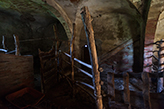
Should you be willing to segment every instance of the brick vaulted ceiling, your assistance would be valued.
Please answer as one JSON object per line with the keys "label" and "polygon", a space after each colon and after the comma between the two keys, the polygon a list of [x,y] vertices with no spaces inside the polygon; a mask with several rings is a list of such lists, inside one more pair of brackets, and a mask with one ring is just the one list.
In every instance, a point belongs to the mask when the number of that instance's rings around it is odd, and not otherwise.
{"label": "brick vaulted ceiling", "polygon": [[[76,23],[77,24],[76,29],[78,30],[76,34],[77,37],[81,37],[76,39],[77,41],[76,41],[79,45],[85,43],[83,38],[84,34],[83,26],[80,13],[80,9],[84,6],[88,6],[93,20],[92,25],[93,23],[93,27],[95,34],[96,44],[100,46],[98,49],[102,52],[99,53],[101,54],[115,47],[129,39],[133,36],[137,36],[140,32],[140,25],[142,21],[137,10],[138,9],[140,4],[140,0],[130,0],[134,5],[129,4],[128,0],[98,0],[99,1],[91,0],[0,0],[0,9],[5,10],[11,11],[14,10],[20,13],[28,12],[29,13],[37,13],[41,15],[48,13],[53,17],[57,18],[60,21],[64,28],[66,32],[69,39],[71,38],[72,28],[72,23]],[[152,0],[148,18],[148,22],[147,27],[146,36],[150,36],[154,37],[154,35],[156,28],[157,21],[160,13],[163,11],[164,7],[164,1],[162,0]],[[80,44],[78,41],[81,41]]]}

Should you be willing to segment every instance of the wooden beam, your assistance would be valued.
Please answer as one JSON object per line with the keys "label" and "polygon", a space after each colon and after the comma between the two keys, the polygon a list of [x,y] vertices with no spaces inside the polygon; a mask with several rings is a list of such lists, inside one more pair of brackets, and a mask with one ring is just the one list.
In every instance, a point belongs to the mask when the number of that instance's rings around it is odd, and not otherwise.
{"label": "wooden beam", "polygon": [[129,74],[125,72],[123,74],[124,90],[124,95],[123,93],[124,97],[124,103],[129,105],[129,109],[131,109],[130,99],[130,95],[129,84]]}
{"label": "wooden beam", "polygon": [[[53,26],[55,37],[55,42],[54,40],[55,46],[55,58],[56,56],[55,63],[55,67],[57,74],[57,81],[59,81],[59,77],[58,66],[58,55],[59,47],[59,43],[58,38],[59,40],[57,33],[57,29],[56,25]],[[53,44],[53,46],[54,46],[54,45]]]}
{"label": "wooden beam", "polygon": [[110,72],[108,72],[107,77],[107,87],[108,93],[107,91],[108,95],[109,105],[110,108],[111,102],[112,101],[116,100],[115,99],[115,91],[114,78],[114,73]]}
{"label": "wooden beam", "polygon": [[95,44],[94,33],[91,21],[92,21],[88,8],[88,6],[87,8],[86,6],[82,8],[81,11],[82,20],[83,22],[86,35],[87,39],[87,43],[90,56],[90,59],[92,67],[93,82],[94,88],[94,90],[95,88],[94,93],[96,97],[97,108],[99,109],[103,109],[102,98],[101,92],[100,77],[100,72],[98,70],[98,60],[96,48]]}
{"label": "wooden beam", "polygon": [[151,109],[150,95],[150,91],[149,80],[149,73],[147,73],[143,72],[142,75],[143,85],[143,89],[142,94],[143,92],[144,105],[144,109]]}
{"label": "wooden beam", "polygon": [[4,50],[6,48],[5,44],[6,40],[5,42],[5,36],[2,36],[2,45]]}
{"label": "wooden beam", "polygon": [[[74,48],[75,34],[75,30],[76,32],[75,27],[75,23],[73,23],[73,32],[70,44],[70,55],[71,55],[70,59],[71,63],[71,67],[72,71],[71,72],[72,80],[74,83]],[[73,98],[75,94],[75,89],[74,84],[73,82]]]}

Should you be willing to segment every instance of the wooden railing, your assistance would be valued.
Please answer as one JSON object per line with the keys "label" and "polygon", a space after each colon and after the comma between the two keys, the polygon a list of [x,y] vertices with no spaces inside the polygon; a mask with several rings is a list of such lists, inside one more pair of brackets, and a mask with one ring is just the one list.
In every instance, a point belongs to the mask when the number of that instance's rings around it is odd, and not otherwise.
{"label": "wooden railing", "polygon": [[5,53],[6,54],[16,53],[14,54],[16,55],[20,55],[20,52],[19,47],[20,49],[19,42],[19,37],[17,35],[13,35],[14,40],[15,44],[15,50],[9,51],[6,49],[5,36],[2,36],[2,44],[3,48],[1,49],[0,50],[1,51]]}
{"label": "wooden railing", "polygon": [[149,83],[150,85],[149,78],[149,73],[145,72],[137,74],[139,76],[135,76],[131,73],[127,73],[127,72],[117,75],[119,74],[115,74],[111,72],[108,72],[107,77],[108,91],[108,95],[109,105],[111,105],[112,101],[115,101],[115,86],[114,79],[118,77],[124,78],[123,79],[123,84],[124,88],[123,93],[123,99],[125,104],[129,105],[129,109],[131,108],[130,96],[129,83],[129,78],[134,78],[134,77],[139,80],[142,79],[143,83],[142,94],[143,94],[144,106],[145,109],[149,109],[151,108],[150,97],[150,87]]}
{"label": "wooden railing", "polygon": [[[88,94],[95,99],[95,97],[94,93],[92,93],[87,90],[88,88],[92,90],[93,92],[94,90],[94,86],[87,83],[86,82],[77,80],[76,77],[76,73],[74,74],[73,75],[74,77],[72,78],[75,78],[73,81],[72,79],[68,77],[66,77],[70,79],[69,80],[75,85],[80,87],[78,88],[80,88]],[[76,72],[78,69],[78,73],[82,72],[80,73],[84,74],[91,79],[93,78],[92,74],[91,74],[88,72],[82,69],[75,64],[73,65],[73,69],[77,69]],[[77,63],[80,65],[78,66],[83,66],[90,69],[91,71],[92,67],[92,66],[76,58],[74,58],[75,63]],[[61,58],[62,62],[66,63],[70,66],[71,66],[71,62],[69,60],[71,57],[71,55],[65,52],[61,53],[69,59],[65,60],[67,59],[62,59]],[[83,87],[84,86],[88,87],[87,88],[87,89]],[[72,76],[72,74],[70,71],[71,78]],[[62,73],[63,75],[65,74],[63,73]],[[61,69],[63,69],[62,67]],[[80,75],[79,73],[78,75]]]}
{"label": "wooden railing", "polygon": [[[144,108],[146,109],[150,109],[152,106],[150,105],[152,105],[150,101],[151,101],[150,92],[150,78],[157,78],[157,89],[156,92],[159,93],[160,93],[159,88],[160,90],[161,85],[158,85],[159,84],[158,80],[162,77],[164,78],[164,60],[162,59],[164,56],[164,41],[162,40],[155,42],[150,44],[156,46],[156,49],[148,52],[152,52],[153,56],[152,54],[150,57],[147,58],[153,58],[155,59],[157,64],[152,64],[146,67],[152,68],[156,69],[151,72],[133,73],[127,72],[120,74],[115,74],[111,72],[108,72],[107,77],[108,91],[109,103],[112,103],[112,101],[115,101],[115,86],[114,79],[119,78],[123,78],[123,84],[124,88],[123,93],[123,97],[124,103],[129,105],[129,108],[131,108],[130,99],[131,93],[130,95],[129,84],[129,79],[132,78],[136,79],[137,80],[141,80],[142,84],[143,82],[143,87],[141,88],[139,88],[143,95],[144,104]],[[153,53],[156,53],[154,52],[158,53],[155,56]]]}

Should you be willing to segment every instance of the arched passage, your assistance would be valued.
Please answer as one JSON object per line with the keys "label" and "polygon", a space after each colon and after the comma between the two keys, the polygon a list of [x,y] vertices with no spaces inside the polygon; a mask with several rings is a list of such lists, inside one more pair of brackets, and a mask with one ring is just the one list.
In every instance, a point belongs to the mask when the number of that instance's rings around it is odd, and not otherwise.
{"label": "arched passage", "polygon": [[[159,16],[157,23],[156,29],[155,33],[154,42],[160,41],[160,40],[164,39],[164,33],[163,28],[164,30],[164,10]],[[163,65],[159,65],[159,62],[163,62],[164,58],[163,57],[159,57],[159,56],[158,52],[155,52],[154,55],[158,58],[159,58],[161,59],[157,61],[157,60],[153,58],[153,63],[161,69],[163,68]],[[163,77],[161,78],[157,78],[156,82],[157,80],[157,92],[161,92],[163,89]],[[159,51],[159,49],[160,48],[156,46],[158,45],[154,45],[153,47],[153,51]],[[160,73],[160,71],[158,71],[156,72]],[[162,51],[161,53],[159,52],[161,54],[162,53],[163,53]],[[157,71],[155,69],[153,70]]]}
{"label": "arched passage", "polygon": [[71,21],[65,12],[62,8],[57,2],[53,0],[54,1],[50,0],[47,0],[46,3],[34,1],[32,2],[36,2],[35,3],[40,5],[44,8],[54,17],[58,19],[63,26],[67,35],[67,36],[69,39],[70,40],[72,36],[71,32],[72,34],[72,22]]}

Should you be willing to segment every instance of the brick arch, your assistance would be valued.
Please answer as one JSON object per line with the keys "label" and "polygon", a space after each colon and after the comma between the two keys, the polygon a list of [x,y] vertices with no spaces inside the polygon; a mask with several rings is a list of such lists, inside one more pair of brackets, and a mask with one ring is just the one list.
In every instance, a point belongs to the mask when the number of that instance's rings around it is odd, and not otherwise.
{"label": "brick arch", "polygon": [[155,34],[154,38],[154,42],[161,40],[159,39],[164,39],[164,34],[163,30],[164,22],[164,11],[162,11],[159,15],[158,20],[156,26]]}
{"label": "brick arch", "polygon": [[48,4],[39,4],[43,6],[46,10],[47,8],[47,10],[50,14],[58,19],[63,26],[67,35],[67,36],[69,39],[70,40],[72,36],[72,23],[68,16],[64,10],[62,8],[57,2],[53,0],[54,1],[50,0],[47,0],[46,3]]}

